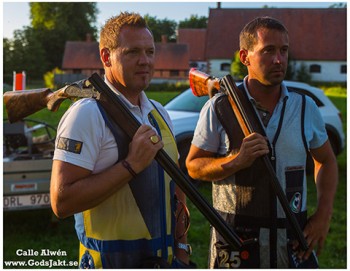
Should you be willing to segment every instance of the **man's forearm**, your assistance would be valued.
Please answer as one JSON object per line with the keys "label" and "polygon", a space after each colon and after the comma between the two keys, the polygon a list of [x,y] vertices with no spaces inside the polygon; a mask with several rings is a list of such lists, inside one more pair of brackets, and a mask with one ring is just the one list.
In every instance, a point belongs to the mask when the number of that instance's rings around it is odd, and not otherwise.
{"label": "man's forearm", "polygon": [[338,181],[338,168],[336,159],[329,158],[328,162],[321,164],[315,161],[315,179],[317,191],[317,210],[322,213],[326,218],[331,219],[333,209],[333,205],[337,187]]}
{"label": "man's forearm", "polygon": [[197,179],[205,181],[216,181],[224,179],[232,175],[237,172],[239,168],[234,162],[232,157],[212,158],[214,157],[202,157],[194,159],[187,164],[189,174],[193,179]]}

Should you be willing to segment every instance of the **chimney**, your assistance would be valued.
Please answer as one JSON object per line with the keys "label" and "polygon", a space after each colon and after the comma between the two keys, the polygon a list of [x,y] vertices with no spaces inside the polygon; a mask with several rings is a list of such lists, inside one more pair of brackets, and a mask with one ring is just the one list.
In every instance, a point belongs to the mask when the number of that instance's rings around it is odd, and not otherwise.
{"label": "chimney", "polygon": [[167,42],[167,36],[166,35],[162,35],[161,38],[161,42],[162,44],[166,44]]}
{"label": "chimney", "polygon": [[92,37],[91,33],[87,33],[86,36],[86,42],[92,42]]}
{"label": "chimney", "polygon": [[221,9],[221,2],[217,2],[217,9]]}

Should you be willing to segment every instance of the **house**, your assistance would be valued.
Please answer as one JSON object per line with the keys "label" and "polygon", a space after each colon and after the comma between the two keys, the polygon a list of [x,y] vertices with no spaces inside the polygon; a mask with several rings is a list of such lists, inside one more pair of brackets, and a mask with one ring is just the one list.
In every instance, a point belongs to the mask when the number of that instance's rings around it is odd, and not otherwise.
{"label": "house", "polygon": [[90,76],[94,72],[101,74],[103,73],[103,67],[99,55],[99,47],[98,42],[94,42],[89,40],[87,41],[67,41],[65,47],[62,65],[62,69],[67,73],[74,74],[81,74],[86,76]]}
{"label": "house", "polygon": [[225,76],[229,71],[231,62],[235,51],[239,50],[239,34],[244,25],[256,17],[261,16],[270,16],[282,21],[288,30],[289,34],[290,48],[290,58],[297,70],[302,64],[307,67],[314,81],[335,81],[346,82],[347,36],[346,25],[347,27],[346,9],[340,8],[318,9],[285,9],[277,8],[255,9],[227,9],[218,8],[214,9],[210,9],[206,36],[205,57],[208,63],[208,73],[217,77]]}
{"label": "house", "polygon": [[189,50],[187,44],[175,43],[167,43],[167,38],[164,34],[162,37],[162,41],[155,43],[155,50],[156,54],[155,61],[155,69],[153,78],[152,82],[156,82],[160,83],[165,81],[169,82],[174,81],[180,81],[188,79],[189,66]]}
{"label": "house", "polygon": [[[177,43],[168,43],[164,35],[161,42],[155,44],[156,52],[154,82],[159,82],[176,80],[187,80],[188,72],[191,67],[195,67],[207,73],[217,77],[228,75],[234,54],[239,48],[239,33],[246,23],[259,16],[270,16],[282,21],[289,31],[290,45],[290,62],[297,71],[302,66],[307,68],[314,81],[347,82],[347,49],[346,44],[347,38],[346,9],[342,8],[316,9],[272,8],[250,9],[231,9],[223,8],[219,7],[209,10],[208,24],[207,29],[178,29]],[[93,41],[88,37],[85,42],[79,42],[67,41],[62,66],[67,73],[85,76],[89,76],[94,72],[103,73],[103,68],[99,58],[98,43]]]}
{"label": "house", "polygon": [[196,68],[202,71],[207,71],[207,59],[205,53],[206,41],[207,29],[178,29],[177,34],[177,43],[184,44],[188,44],[189,62],[189,66]]}
{"label": "house", "polygon": [[[93,73],[104,74],[103,66],[99,54],[99,43],[93,41],[87,36],[87,41],[68,41],[66,42],[62,65],[62,69],[66,73],[62,75],[55,75],[55,83],[60,84],[76,81],[88,77]],[[188,79],[189,64],[188,44],[168,43],[166,37],[162,36],[162,42],[155,43],[156,56],[155,61],[155,67],[153,81],[159,83],[173,80],[175,81]]]}

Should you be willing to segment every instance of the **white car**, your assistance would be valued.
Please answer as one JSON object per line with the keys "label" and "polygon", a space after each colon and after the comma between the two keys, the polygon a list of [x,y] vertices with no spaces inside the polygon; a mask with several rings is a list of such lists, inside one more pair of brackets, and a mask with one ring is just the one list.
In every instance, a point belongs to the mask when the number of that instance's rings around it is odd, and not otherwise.
{"label": "white car", "polygon": [[[172,120],[174,127],[174,131],[180,155],[180,167],[186,172],[185,162],[199,116],[200,110],[209,97],[207,96],[197,97],[193,95],[191,89],[187,89],[166,104],[165,106]],[[305,94],[311,97],[316,103],[324,120],[329,139],[336,155],[340,154],[344,148],[345,144],[345,138],[339,110],[334,105],[321,89],[309,85],[304,83],[289,81],[284,81],[288,88],[292,89],[297,92]]]}

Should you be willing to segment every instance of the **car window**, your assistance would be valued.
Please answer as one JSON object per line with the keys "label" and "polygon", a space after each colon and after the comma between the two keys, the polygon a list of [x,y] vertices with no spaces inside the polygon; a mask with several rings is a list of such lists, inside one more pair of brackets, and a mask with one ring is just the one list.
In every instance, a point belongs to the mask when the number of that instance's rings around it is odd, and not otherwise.
{"label": "car window", "polygon": [[191,89],[186,90],[175,97],[166,104],[165,107],[168,110],[180,111],[195,112],[200,112],[201,109],[209,97],[207,96],[197,97],[192,93]]}

